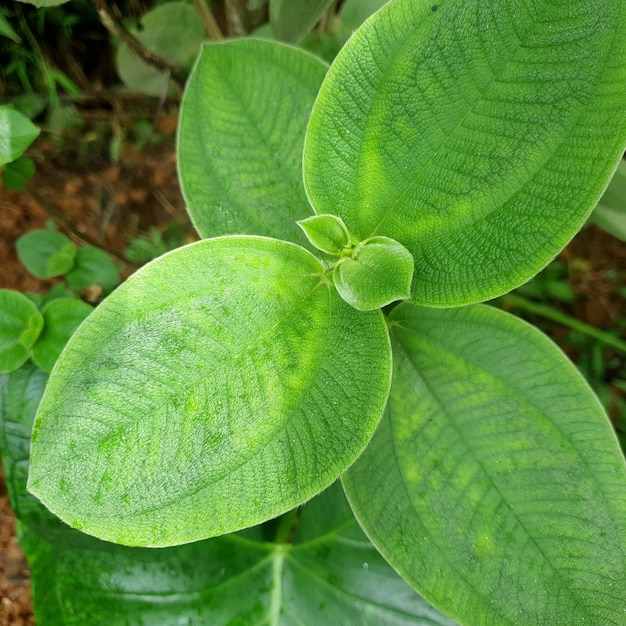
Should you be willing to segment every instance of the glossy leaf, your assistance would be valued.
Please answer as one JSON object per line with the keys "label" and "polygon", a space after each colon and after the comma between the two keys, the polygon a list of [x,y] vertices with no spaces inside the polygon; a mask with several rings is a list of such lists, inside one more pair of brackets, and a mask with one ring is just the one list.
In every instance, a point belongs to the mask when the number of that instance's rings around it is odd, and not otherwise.
{"label": "glossy leaf", "polygon": [[18,368],[28,359],[31,347],[37,339],[43,326],[43,318],[36,306],[27,296],[18,292],[6,289],[0,289],[0,372],[10,372]]}
{"label": "glossy leaf", "polygon": [[65,279],[69,288],[79,291],[86,289],[94,285],[99,285],[105,292],[109,292],[120,283],[120,274],[115,264],[109,255],[99,248],[92,246],[85,246],[78,249],[73,267],[66,275]]}
{"label": "glossy leaf", "polygon": [[93,310],[92,306],[82,301],[68,298],[62,298],[51,301],[43,307],[42,312],[44,319],[44,327],[32,349],[32,359],[43,371],[50,372],[69,339],[78,327],[89,315]]}
{"label": "glossy leaf", "polygon": [[344,485],[358,519],[378,549],[399,572],[434,605],[462,623],[499,626],[541,624],[623,624],[626,612],[626,467],[610,423],[588,385],[559,349],[533,327],[495,308],[481,306],[439,311],[401,304],[391,312],[389,320],[394,356],[393,383],[385,415],[369,447],[344,477]]}
{"label": "glossy leaf", "polygon": [[27,270],[37,278],[44,279],[65,274],[73,267],[76,254],[76,248],[66,236],[60,233],[44,230],[34,230],[26,233],[17,240],[16,245],[18,256]]}
{"label": "glossy leaf", "polygon": [[377,13],[348,41],[327,75],[313,111],[305,142],[304,169],[306,190],[316,212],[342,216],[350,232],[362,240],[374,235],[390,236],[410,250],[416,260],[412,296],[416,303],[438,306],[458,305],[491,298],[523,283],[544,267],[581,227],[603,191],[626,145],[626,5],[620,0],[551,2],[547,0],[484,2],[478,0],[454,1],[393,0]]}
{"label": "glossy leaf", "polygon": [[327,68],[322,61],[303,51],[273,42],[254,40],[237,40],[221,44],[205,46],[188,82],[181,111],[178,141],[178,162],[181,185],[189,213],[198,232],[204,237],[228,234],[249,234],[270,236],[309,245],[295,222],[312,214],[302,183],[302,150],[306,126],[314,100]]}
{"label": "glossy leaf", "polygon": [[178,547],[156,550],[121,547],[84,536],[73,541],[49,543],[26,531],[21,534],[32,572],[37,617],[42,626],[82,626],[86,624],[149,624],[155,626],[178,624],[183,615],[186,623],[219,626],[262,624],[270,626],[337,624],[359,624],[375,626],[453,626],[453,622],[439,614],[412,590],[383,560],[359,529],[340,490],[334,487],[304,507],[293,545],[265,542],[260,529]]}
{"label": "glossy leaf", "polygon": [[[146,13],[141,20],[141,30],[130,31],[146,49],[158,55],[182,69],[190,69],[199,51],[205,36],[200,17],[193,7],[183,2],[166,2]],[[124,84],[132,90],[155,96],[163,96],[167,93],[168,79],[165,74],[148,65],[131,51],[125,43],[120,43],[115,58],[117,71]]]}
{"label": "glossy leaf", "polygon": [[270,0],[270,24],[276,39],[294,44],[299,43],[303,38],[317,23],[331,4],[333,0]]}
{"label": "glossy leaf", "polygon": [[57,516],[87,533],[128,545],[165,546],[202,539],[260,523],[306,501],[334,481],[362,451],[380,419],[390,384],[390,352],[385,323],[380,312],[358,313],[340,299],[318,260],[297,245],[264,238],[241,236],[206,240],[171,252],[143,267],[107,298],[80,327],[61,355],[45,393],[34,428],[30,488]]}
{"label": "glossy leaf", "polygon": [[58,530],[63,524],[55,517],[33,496],[27,492],[26,487],[28,475],[31,432],[37,408],[41,399],[48,378],[47,374],[31,363],[27,363],[17,370],[0,376],[0,445],[2,452],[2,466],[12,509],[17,518],[39,532],[48,532],[52,529]]}
{"label": "glossy leaf", "polygon": [[24,115],[12,107],[8,106],[0,106],[0,167],[15,160],[27,149],[40,133],[40,129],[36,126]]}
{"label": "glossy leaf", "polygon": [[626,241],[626,161],[622,160],[619,165],[605,192],[600,201],[592,213],[591,220],[606,231],[619,239]]}
{"label": "glossy leaf", "polygon": [[395,301],[409,298],[413,273],[413,260],[410,252],[396,241],[385,237],[373,237],[357,245],[350,257],[341,258],[334,267],[333,280],[338,291],[343,299],[358,310],[365,311],[381,308]]}
{"label": "glossy leaf", "polygon": [[331,255],[339,255],[344,248],[351,247],[351,237],[345,225],[341,219],[333,215],[318,215],[298,221],[298,224],[302,229],[312,245],[319,250]]}

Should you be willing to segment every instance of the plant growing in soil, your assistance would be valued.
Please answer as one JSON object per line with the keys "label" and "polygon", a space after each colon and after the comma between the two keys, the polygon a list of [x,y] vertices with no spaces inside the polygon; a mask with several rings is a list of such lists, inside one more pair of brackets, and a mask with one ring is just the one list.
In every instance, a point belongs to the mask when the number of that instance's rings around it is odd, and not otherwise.
{"label": "plant growing in soil", "polygon": [[[589,387],[559,350],[532,326],[483,303],[525,282],[548,263],[582,225],[605,188],[626,144],[626,6],[621,0],[550,2],[392,0],[353,35],[330,68],[306,52],[274,42],[242,40],[204,47],[186,87],[178,138],[179,173],[191,218],[204,240],[161,256],[131,277],[101,304],[70,339],[45,388],[32,435],[29,489],[59,518],[89,535],[128,546],[167,547],[167,551],[97,552],[104,572],[119,555],[147,565],[175,554],[161,569],[193,579],[208,595],[184,609],[189,624],[451,623],[388,581],[396,580],[358,531],[336,482],[338,477],[357,521],[385,561],[441,612],[462,624],[623,624],[626,616],[626,465],[608,420]],[[84,537],[65,572],[76,578],[92,544]],[[24,540],[31,555],[45,560],[53,549],[32,534]],[[378,602],[377,580],[395,590]],[[138,610],[142,590],[125,611]]]}

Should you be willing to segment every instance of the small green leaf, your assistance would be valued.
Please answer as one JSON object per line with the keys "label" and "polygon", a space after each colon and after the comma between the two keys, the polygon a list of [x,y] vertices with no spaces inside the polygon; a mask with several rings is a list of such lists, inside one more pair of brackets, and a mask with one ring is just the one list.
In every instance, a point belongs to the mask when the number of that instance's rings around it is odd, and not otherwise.
{"label": "small green leaf", "polygon": [[44,319],[44,328],[32,349],[32,359],[43,371],[50,372],[69,339],[78,327],[90,314],[93,310],[92,306],[80,300],[62,298],[53,300],[43,307],[42,312]]}
{"label": "small green leaf", "polygon": [[[205,36],[199,16],[193,7],[183,2],[169,2],[156,7],[144,15],[141,20],[141,30],[130,30],[145,48],[185,70],[190,69],[199,51]],[[168,80],[165,74],[148,65],[131,51],[125,43],[121,43],[114,58],[118,74],[126,86],[136,91],[155,96],[163,96],[167,93]]]}
{"label": "small green leaf", "polygon": [[18,368],[28,359],[31,347],[37,339],[43,327],[43,318],[36,306],[27,296],[18,292],[6,289],[0,289],[0,372],[10,372]]}
{"label": "small green leaf", "polygon": [[626,146],[626,4],[621,0],[569,0],[565,2],[546,0],[452,1],[392,0],[369,19],[345,45],[326,76],[312,112],[305,143],[304,177],[307,193],[316,213],[338,214],[358,240],[380,235],[393,238],[411,251],[416,264],[411,299],[418,304],[446,307],[490,299],[522,284],[543,268],[582,226],[601,195]]}
{"label": "small green leaf", "polygon": [[181,186],[192,221],[202,237],[230,234],[264,235],[309,245],[295,221],[313,214],[302,183],[302,153],[305,132],[312,106],[328,65],[304,51],[274,42],[241,39],[218,44],[205,45],[189,79],[183,101],[178,136],[178,163]]}
{"label": "small green leaf", "polygon": [[41,130],[36,126],[25,116],[12,107],[8,106],[0,106],[0,167],[15,160],[25,151],[39,134]]}
{"label": "small green leaf", "polygon": [[619,165],[604,194],[591,215],[591,221],[599,226],[612,235],[626,242],[626,160],[621,160]]}
{"label": "small green leaf", "polygon": [[345,247],[351,247],[351,237],[345,225],[341,219],[333,215],[326,214],[313,216],[297,222],[302,229],[313,246],[325,253],[332,255],[339,255]]}
{"label": "small green leaf", "polygon": [[35,163],[30,157],[22,156],[10,163],[6,164],[2,172],[2,182],[6,188],[15,191],[20,191],[24,189],[29,179],[33,177],[35,173]]}
{"label": "small green leaf", "polygon": [[428,600],[460,623],[487,626],[570,624],[624,624],[626,601],[626,489],[626,466],[610,423],[586,382],[560,350],[539,331],[509,314],[485,305],[440,311],[404,304],[395,308],[388,317],[394,354],[393,383],[385,415],[369,447],[344,476],[344,486],[359,521],[385,558]]}
{"label": "small green leaf", "polygon": [[33,230],[20,237],[16,243],[17,252],[20,260],[29,272],[38,278],[43,279],[65,274],[73,267],[76,254],[76,248],[66,236],[60,233],[43,230]]}
{"label": "small green leaf", "polygon": [[384,319],[380,312],[359,313],[341,300],[315,257],[297,245],[264,238],[241,236],[205,240],[168,253],[139,270],[101,303],[71,338],[56,365],[40,407],[34,429],[29,489],[63,520],[91,535],[129,545],[165,546],[198,540],[257,524],[301,504],[333,482],[361,453],[380,419],[390,384],[390,347]]}
{"label": "small green leaf", "polygon": [[294,44],[299,43],[302,39],[317,23],[331,4],[333,0],[270,0],[270,24],[276,39]]}
{"label": "small green leaf", "polygon": [[90,246],[85,246],[78,249],[73,267],[65,276],[68,288],[80,291],[94,285],[100,285],[104,292],[109,292],[120,283],[120,277],[118,269],[108,254],[96,247]]}
{"label": "small green leaf", "polygon": [[333,278],[336,288],[343,299],[358,310],[365,311],[381,308],[395,301],[409,298],[413,273],[413,259],[411,253],[399,243],[387,237],[373,237],[357,245],[350,257],[341,258],[334,267]]}

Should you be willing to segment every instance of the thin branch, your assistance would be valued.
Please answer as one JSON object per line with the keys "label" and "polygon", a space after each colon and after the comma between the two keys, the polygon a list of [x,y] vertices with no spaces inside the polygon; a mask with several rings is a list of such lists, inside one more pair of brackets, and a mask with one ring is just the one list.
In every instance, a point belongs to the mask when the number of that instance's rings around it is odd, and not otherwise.
{"label": "thin branch", "polygon": [[173,64],[148,50],[129,32],[118,17],[116,16],[107,3],[107,0],[92,0],[102,23],[112,34],[119,37],[128,45],[129,49],[142,59],[147,64],[157,70],[165,74],[181,94],[184,85],[185,79],[178,68]]}
{"label": "thin branch", "polygon": [[222,41],[224,38],[223,34],[212,12],[208,6],[205,0],[194,0],[194,5],[199,15],[204,27],[205,31],[212,41]]}

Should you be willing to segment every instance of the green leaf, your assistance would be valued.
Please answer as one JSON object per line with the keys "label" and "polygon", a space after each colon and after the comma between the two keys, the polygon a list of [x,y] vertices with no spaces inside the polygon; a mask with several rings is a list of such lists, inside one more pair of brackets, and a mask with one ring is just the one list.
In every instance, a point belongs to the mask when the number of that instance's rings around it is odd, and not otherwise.
{"label": "green leaf", "polygon": [[178,140],[178,162],[181,185],[192,221],[202,237],[230,234],[259,234],[306,244],[307,240],[294,222],[312,213],[302,182],[302,153],[305,130],[313,103],[327,68],[323,62],[303,51],[273,42],[243,39],[205,46],[188,82],[181,110]]}
{"label": "green leaf", "polygon": [[66,298],[69,299],[78,299],[78,295],[74,292],[68,290],[66,284],[63,282],[59,282],[52,287],[43,297],[38,294],[30,294],[30,297],[36,295],[41,298],[40,302],[38,305],[40,309],[48,303],[54,300]]}
{"label": "green leaf", "polygon": [[626,597],[626,475],[626,467],[614,433],[597,399],[579,373],[554,344],[531,326],[495,308],[479,306],[450,310],[433,310],[402,304],[392,311],[389,320],[394,356],[393,382],[386,413],[369,447],[343,478],[347,494],[361,524],[386,559],[435,606],[461,623],[499,626],[541,624],[624,624]]}
{"label": "green leaf", "polygon": [[293,545],[270,543],[263,540],[260,529],[178,547],[155,550],[120,547],[84,536],[70,543],[49,543],[23,530],[19,539],[25,546],[32,572],[37,622],[51,626],[82,626],[86,624],[147,624],[154,626],[178,624],[184,615],[185,623],[219,626],[256,624],[270,626],[341,624],[404,626],[453,626],[453,622],[439,614],[412,590],[383,560],[359,529],[338,486],[333,486],[302,509]]}
{"label": "green leaf", "polygon": [[25,295],[15,291],[6,289],[0,289],[0,372],[10,372],[18,368],[28,359],[31,347],[37,339],[43,326],[43,318],[37,309],[36,305]]}
{"label": "green leaf", "polygon": [[276,39],[294,44],[299,43],[321,18],[331,4],[333,0],[270,0],[270,23]]}
{"label": "green leaf", "polygon": [[32,349],[32,359],[43,371],[50,372],[69,339],[78,327],[90,314],[93,310],[92,306],[80,300],[62,298],[51,301],[41,310],[44,318],[44,327]]}
{"label": "green leaf", "polygon": [[340,22],[339,37],[344,42],[351,36],[353,32],[361,26],[364,21],[388,2],[388,0],[346,0],[342,5],[339,14]]}
{"label": "green leaf", "polygon": [[34,431],[29,489],[63,520],[91,535],[129,545],[165,546],[206,538],[260,523],[306,501],[334,481],[361,453],[380,419],[390,384],[390,348],[385,324],[381,312],[359,313],[343,302],[325,276],[320,262],[299,246],[266,238],[241,236],[205,240],[168,253],[136,272],[103,302],[80,327],[59,358],[40,407]]}
{"label": "green leaf", "polygon": [[[156,7],[141,18],[141,30],[130,30],[146,49],[169,61],[176,66],[186,70],[191,68],[205,37],[201,21],[193,7],[183,2],[169,2]],[[168,79],[164,73],[148,65],[131,51],[125,43],[120,43],[115,58],[116,69],[123,83],[131,89],[153,96],[162,96],[167,93]]]}
{"label": "green leaf", "polygon": [[6,37],[10,39],[14,42],[20,44],[22,40],[20,36],[16,32],[8,20],[4,12],[0,8],[0,35]]}
{"label": "green leaf", "polygon": [[4,166],[2,173],[2,181],[5,188],[15,191],[20,191],[24,189],[29,179],[33,177],[35,173],[35,163],[30,157],[22,156]]}
{"label": "green leaf", "polygon": [[107,253],[97,247],[89,246],[85,246],[78,249],[72,269],[67,273],[65,277],[68,287],[77,291],[80,291],[94,285],[100,285],[105,292],[109,292],[120,283],[120,277],[119,272],[115,264]]}
{"label": "green leaf", "polygon": [[31,274],[40,279],[45,279],[67,273],[73,267],[76,254],[76,248],[66,236],[60,233],[44,230],[33,230],[20,237],[16,243],[17,254],[21,262]]}
{"label": "green leaf", "polygon": [[38,8],[49,7],[53,7],[58,6],[64,4],[70,0],[17,0],[17,1],[33,5]]}
{"label": "green leaf", "polygon": [[333,215],[321,215],[313,216],[297,222],[304,232],[311,244],[316,248],[321,251],[331,255],[340,255],[343,249],[352,246],[351,237],[345,225],[341,219]]}
{"label": "green leaf", "polygon": [[369,20],[348,42],[327,74],[313,111],[305,142],[304,163],[305,186],[316,213],[337,213],[360,240],[376,235],[392,237],[412,252],[416,264],[411,296],[416,303],[438,306],[458,305],[495,297],[523,283],[545,266],[580,228],[598,200],[626,145],[626,4],[620,0],[554,2],[546,0],[463,1],[392,0]]}
{"label": "green leaf", "polygon": [[591,215],[591,221],[595,223],[609,233],[622,240],[626,241],[626,161],[622,160],[620,163],[603,196]]}
{"label": "green leaf", "polygon": [[340,259],[334,267],[333,278],[336,288],[343,299],[358,310],[367,311],[383,307],[397,300],[409,298],[413,273],[413,260],[410,252],[399,243],[386,237],[373,237],[357,245],[351,256]]}
{"label": "green leaf", "polygon": [[0,106],[0,166],[4,166],[21,156],[39,134],[41,130],[31,122],[26,116],[9,106]]}

